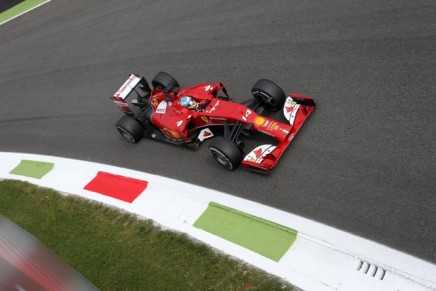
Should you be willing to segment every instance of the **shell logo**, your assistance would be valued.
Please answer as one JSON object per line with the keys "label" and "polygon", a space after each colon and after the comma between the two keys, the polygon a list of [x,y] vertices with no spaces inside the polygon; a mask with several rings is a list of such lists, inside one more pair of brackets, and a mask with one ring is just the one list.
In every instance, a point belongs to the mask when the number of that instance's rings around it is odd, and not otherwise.
{"label": "shell logo", "polygon": [[262,126],[265,122],[266,121],[265,118],[258,116],[257,118],[256,116],[254,123],[258,126]]}

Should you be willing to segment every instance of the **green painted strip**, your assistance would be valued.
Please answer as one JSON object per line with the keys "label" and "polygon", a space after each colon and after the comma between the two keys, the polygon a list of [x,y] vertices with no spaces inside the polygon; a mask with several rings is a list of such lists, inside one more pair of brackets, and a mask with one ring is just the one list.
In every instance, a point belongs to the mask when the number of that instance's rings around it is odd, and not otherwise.
{"label": "green painted strip", "polygon": [[9,20],[37,6],[49,1],[50,0],[27,0],[11,8],[0,14],[0,25]]}
{"label": "green painted strip", "polygon": [[280,225],[276,224],[272,222],[219,204],[211,202],[205,211],[194,224],[195,227],[199,228],[251,250],[275,261],[279,261],[282,257],[295,241],[297,234],[296,230]]}
{"label": "green painted strip", "polygon": [[21,160],[20,164],[11,171],[10,170],[10,174],[25,176],[40,179],[53,169],[54,165],[53,163],[44,162],[28,160]]}

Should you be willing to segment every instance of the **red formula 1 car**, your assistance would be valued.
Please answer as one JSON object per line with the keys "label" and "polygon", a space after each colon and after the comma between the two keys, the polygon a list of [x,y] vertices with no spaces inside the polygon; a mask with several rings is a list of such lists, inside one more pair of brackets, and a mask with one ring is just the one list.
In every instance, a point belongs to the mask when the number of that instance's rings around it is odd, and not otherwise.
{"label": "red formula 1 car", "polygon": [[[270,80],[262,79],[256,82],[251,91],[253,97],[241,103],[233,102],[222,83],[205,83],[180,89],[179,83],[171,76],[164,72],[159,72],[152,81],[152,90],[144,77],[132,74],[111,99],[125,114],[115,125],[119,132],[127,141],[134,143],[145,137],[158,140],[177,145],[183,145],[195,150],[206,139],[214,137],[209,147],[212,155],[215,160],[229,170],[234,170],[241,164],[245,167],[263,173],[270,173],[305,121],[315,108],[315,101],[310,97],[297,94],[291,94],[287,97],[279,86]],[[244,150],[243,136],[248,136],[252,130],[271,136],[274,142],[258,146],[245,155]],[[273,112],[282,108],[287,123],[283,123],[263,115],[263,112]],[[136,92],[136,99],[128,100],[131,92]]]}

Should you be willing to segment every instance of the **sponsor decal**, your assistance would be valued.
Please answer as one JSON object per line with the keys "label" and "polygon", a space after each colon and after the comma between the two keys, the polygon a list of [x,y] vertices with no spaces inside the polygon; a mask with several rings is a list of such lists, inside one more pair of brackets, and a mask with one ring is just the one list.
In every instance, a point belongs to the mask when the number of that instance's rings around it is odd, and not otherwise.
{"label": "sponsor decal", "polygon": [[291,142],[295,136],[295,134],[291,134],[288,138],[288,141]]}
{"label": "sponsor decal", "polygon": [[289,96],[288,97],[286,100],[285,105],[283,109],[284,114],[286,119],[290,121],[288,122],[292,125],[293,125],[296,117],[296,115],[300,106],[300,105]]}
{"label": "sponsor decal", "polygon": [[255,119],[254,123],[256,124],[254,125],[260,126],[264,125],[266,121],[266,119],[260,116],[257,116]]}
{"label": "sponsor decal", "polygon": [[139,82],[141,79],[132,74],[127,80],[114,95],[116,97],[120,97],[124,99],[132,90]]}
{"label": "sponsor decal", "polygon": [[217,101],[214,105],[208,112],[209,113],[211,113],[216,110],[217,106],[219,105],[219,101]]}
{"label": "sponsor decal", "polygon": [[183,120],[181,120],[177,122],[177,127],[179,127],[183,124]]}
{"label": "sponsor decal", "polygon": [[277,122],[272,122],[272,123],[269,127],[268,129],[272,131],[273,130],[277,130],[278,127]]}
{"label": "sponsor decal", "polygon": [[212,120],[226,120],[226,118],[216,117],[208,117]]}
{"label": "sponsor decal", "polygon": [[264,149],[260,148],[256,150],[255,150],[252,152],[254,156],[251,157],[249,161],[252,162],[256,162],[256,160],[260,157],[261,157],[263,150]]}
{"label": "sponsor decal", "polygon": [[209,121],[207,117],[203,116],[200,118],[206,123],[210,122]]}
{"label": "sponsor decal", "polygon": [[168,105],[166,101],[161,101],[158,106],[156,112],[156,113],[160,114],[164,114],[166,111],[166,109]]}
{"label": "sponsor decal", "polygon": [[208,91],[212,89],[213,87],[210,85],[206,85],[208,86],[205,86],[204,90],[205,88],[205,91]]}
{"label": "sponsor decal", "polygon": [[258,158],[261,156],[261,155],[263,151],[262,148],[257,149],[259,150],[254,150],[253,153],[257,159]]}
{"label": "sponsor decal", "polygon": [[156,98],[153,98],[151,101],[151,103],[155,108],[158,104],[158,102]]}
{"label": "sponsor decal", "polygon": [[213,135],[213,134],[209,128],[206,128],[202,130],[199,135],[197,139],[201,142],[206,139],[214,136]]}
{"label": "sponsor decal", "polygon": [[270,154],[270,153],[277,147],[269,144],[265,144],[267,145],[262,145],[257,147],[247,155],[244,159],[246,161],[248,161],[254,163],[261,163],[266,155]]}

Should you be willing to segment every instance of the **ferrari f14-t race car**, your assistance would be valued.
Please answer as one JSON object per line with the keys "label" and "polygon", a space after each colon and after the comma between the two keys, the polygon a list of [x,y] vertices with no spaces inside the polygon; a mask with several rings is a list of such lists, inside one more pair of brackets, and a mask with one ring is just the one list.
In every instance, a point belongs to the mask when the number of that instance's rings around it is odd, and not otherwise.
{"label": "ferrari f14-t race car", "polygon": [[[242,164],[246,168],[263,173],[270,173],[305,121],[315,108],[315,101],[310,97],[298,94],[291,94],[287,97],[279,86],[270,80],[262,79],[256,82],[251,91],[253,97],[241,103],[233,102],[222,83],[205,83],[184,88],[180,88],[179,83],[170,75],[164,72],[159,72],[152,80],[152,90],[144,77],[132,74],[111,99],[125,114],[115,125],[119,132],[127,141],[134,143],[145,137],[173,144],[186,146],[194,150],[206,139],[215,137],[211,142],[209,148],[214,159],[227,169],[234,170]],[[260,132],[271,137],[274,142],[257,146],[245,155],[243,137],[249,136],[252,131]],[[287,122],[283,123],[262,114],[282,109]],[[136,98],[127,98],[134,94]]]}

